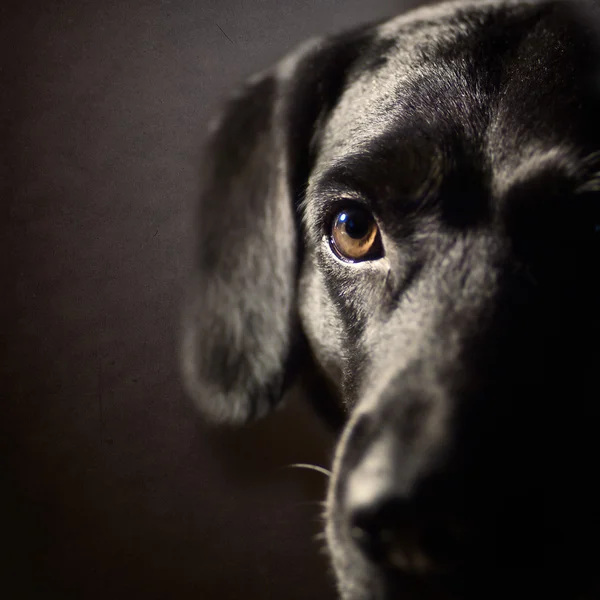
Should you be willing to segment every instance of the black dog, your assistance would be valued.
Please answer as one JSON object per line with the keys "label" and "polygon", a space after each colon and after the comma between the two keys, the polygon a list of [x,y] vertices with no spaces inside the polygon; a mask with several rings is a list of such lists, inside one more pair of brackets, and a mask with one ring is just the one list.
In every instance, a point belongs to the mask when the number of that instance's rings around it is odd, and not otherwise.
{"label": "black dog", "polygon": [[204,168],[195,280],[186,313],[183,356],[186,385],[202,411],[217,421],[239,423],[263,416],[278,403],[286,387],[308,369],[313,375],[312,394],[337,400],[347,419],[334,464],[328,501],[327,538],[342,597],[347,600],[438,597],[596,598],[600,497],[597,487],[600,396],[596,385],[600,326],[599,266],[600,76],[594,5],[528,1],[476,2],[443,4],[336,37],[309,42],[274,68],[252,79],[230,103],[213,130]]}

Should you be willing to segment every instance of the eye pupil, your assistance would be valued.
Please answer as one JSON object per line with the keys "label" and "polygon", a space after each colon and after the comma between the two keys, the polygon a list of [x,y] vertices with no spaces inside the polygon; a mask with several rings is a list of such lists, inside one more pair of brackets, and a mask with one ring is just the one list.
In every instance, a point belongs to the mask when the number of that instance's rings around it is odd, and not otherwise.
{"label": "eye pupil", "polygon": [[346,232],[352,239],[361,239],[368,235],[371,224],[371,220],[364,214],[358,211],[351,212],[345,212],[340,215],[339,221],[345,225]]}

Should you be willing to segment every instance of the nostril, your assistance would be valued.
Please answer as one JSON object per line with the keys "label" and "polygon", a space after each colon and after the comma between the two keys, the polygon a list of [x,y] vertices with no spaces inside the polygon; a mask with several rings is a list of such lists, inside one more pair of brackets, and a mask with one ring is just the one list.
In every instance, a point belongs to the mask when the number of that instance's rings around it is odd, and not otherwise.
{"label": "nostril", "polygon": [[428,557],[422,550],[420,526],[418,516],[410,503],[398,501],[384,503],[378,506],[364,508],[353,513],[351,531],[352,538],[364,554],[372,561],[380,565],[399,569],[405,571],[428,571],[429,563]]}
{"label": "nostril", "polygon": [[372,561],[386,567],[395,568],[408,572],[421,573],[445,569],[460,560],[461,548],[461,537],[459,527],[449,519],[436,514],[419,512],[413,503],[401,500],[395,500],[386,502],[374,507],[365,507],[353,511],[350,517],[350,534],[358,548]]}
{"label": "nostril", "polygon": [[400,542],[403,546],[409,545],[414,534],[413,526],[415,523],[416,517],[408,503],[398,501],[381,503],[377,505],[358,508],[352,511],[350,522],[352,538],[363,552],[372,560],[376,562],[382,562],[388,559],[390,553],[396,550]]}

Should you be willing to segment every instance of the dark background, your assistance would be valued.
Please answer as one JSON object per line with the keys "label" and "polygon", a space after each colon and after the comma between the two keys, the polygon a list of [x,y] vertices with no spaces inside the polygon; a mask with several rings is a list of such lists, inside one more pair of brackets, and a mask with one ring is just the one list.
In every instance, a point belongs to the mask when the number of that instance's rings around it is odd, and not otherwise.
{"label": "dark background", "polygon": [[333,583],[320,539],[319,502],[324,496],[326,478],[315,472],[280,468],[295,461],[329,465],[333,441],[307,407],[294,401],[269,420],[241,432],[214,431],[200,421],[181,389],[176,362],[179,308],[190,257],[190,216],[196,196],[199,149],[207,121],[230,90],[248,75],[267,66],[307,37],[393,14],[415,2],[397,0],[299,1],[88,1],[24,2],[0,7],[0,210],[0,597],[9,600],[59,594],[63,598],[281,599],[334,598]]}

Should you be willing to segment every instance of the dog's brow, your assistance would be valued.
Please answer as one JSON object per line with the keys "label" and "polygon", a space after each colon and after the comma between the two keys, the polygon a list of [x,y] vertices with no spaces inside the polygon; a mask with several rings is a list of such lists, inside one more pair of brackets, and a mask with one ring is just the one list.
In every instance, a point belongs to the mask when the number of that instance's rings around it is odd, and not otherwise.
{"label": "dog's brow", "polygon": [[403,137],[396,135],[392,138],[376,139],[365,149],[336,160],[317,177],[313,190],[317,215],[317,225],[321,224],[321,217],[325,218],[332,204],[342,201],[352,201],[361,203],[378,215],[384,213],[392,206],[395,213],[399,216],[427,212],[436,206],[437,192],[442,184],[444,167],[444,156],[438,149],[430,147],[419,147],[397,141]]}
{"label": "dog's brow", "polygon": [[326,178],[333,183],[355,189],[376,201],[376,197],[383,195],[383,188],[393,189],[394,193],[407,197],[414,196],[424,197],[425,188],[430,190],[432,184],[439,183],[440,175],[444,171],[445,154],[438,144],[432,142],[430,133],[416,123],[409,127],[397,126],[371,140],[352,152],[334,161],[325,173]]}

